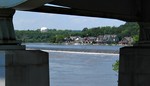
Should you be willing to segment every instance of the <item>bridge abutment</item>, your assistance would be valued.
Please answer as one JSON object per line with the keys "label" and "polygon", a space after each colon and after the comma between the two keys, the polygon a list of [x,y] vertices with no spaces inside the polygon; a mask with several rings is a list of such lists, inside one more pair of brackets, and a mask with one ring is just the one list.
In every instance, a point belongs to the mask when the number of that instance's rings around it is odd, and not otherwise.
{"label": "bridge abutment", "polygon": [[150,80],[149,82],[150,76],[150,23],[148,22],[141,22],[139,23],[140,27],[140,32],[139,41],[136,45],[128,47],[124,47],[120,49],[120,59],[119,64],[120,62],[119,69],[119,85],[117,86],[149,86],[150,84]]}
{"label": "bridge abutment", "polygon": [[133,47],[125,47],[120,49],[120,58],[119,75],[119,86],[149,86],[150,84],[150,80],[149,82],[150,76],[150,52],[149,54],[150,50],[150,46],[148,47],[139,46],[135,46]]}
{"label": "bridge abutment", "polygon": [[48,53],[36,50],[26,50],[24,46],[20,44],[22,43],[16,40],[14,28],[13,23],[12,21],[15,10],[11,9],[0,9],[0,86],[49,86],[49,59]]}
{"label": "bridge abutment", "polygon": [[1,86],[49,86],[49,66],[48,54],[45,52],[38,51],[32,50],[1,50],[0,53],[0,58],[1,62],[0,67],[1,74],[0,76],[0,80],[3,80],[0,83]]}

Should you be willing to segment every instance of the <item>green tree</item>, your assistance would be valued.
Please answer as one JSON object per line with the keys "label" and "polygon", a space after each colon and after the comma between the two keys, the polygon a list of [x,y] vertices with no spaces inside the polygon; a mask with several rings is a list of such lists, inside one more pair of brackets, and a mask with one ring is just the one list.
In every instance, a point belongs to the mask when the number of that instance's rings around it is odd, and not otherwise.
{"label": "green tree", "polygon": [[62,43],[63,42],[65,37],[62,35],[56,35],[55,43]]}
{"label": "green tree", "polygon": [[119,68],[119,60],[115,60],[117,61],[112,65],[114,71],[118,72]]}
{"label": "green tree", "polygon": [[88,30],[88,28],[85,28],[81,31],[84,32]]}
{"label": "green tree", "polygon": [[139,35],[134,35],[133,38],[134,43],[137,43],[139,40]]}

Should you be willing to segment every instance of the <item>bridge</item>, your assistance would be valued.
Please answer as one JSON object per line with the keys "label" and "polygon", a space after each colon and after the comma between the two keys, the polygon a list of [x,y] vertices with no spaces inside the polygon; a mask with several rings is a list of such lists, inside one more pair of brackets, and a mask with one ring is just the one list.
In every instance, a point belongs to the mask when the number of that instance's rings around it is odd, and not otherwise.
{"label": "bridge", "polygon": [[[150,2],[149,0],[35,0],[1,0],[0,3],[0,50],[1,48],[0,55],[0,59],[5,61],[6,62],[0,65],[4,65],[6,86],[49,86],[48,67],[48,54],[41,51],[33,51],[25,50],[25,46],[22,46],[20,41],[17,41],[15,36],[13,24],[12,19],[15,12],[17,10],[36,12],[52,13],[61,14],[74,15],[85,16],[98,17],[118,19],[123,20],[123,21],[138,22],[138,23],[140,27],[140,35],[139,42],[135,45],[132,47],[125,47],[120,49],[120,57],[119,80],[119,86],[149,86],[150,84],[149,80],[150,76],[150,67],[149,69],[150,61],[150,25],[150,10],[149,12],[150,4],[149,6]],[[42,75],[40,74],[44,74],[44,76]]]}

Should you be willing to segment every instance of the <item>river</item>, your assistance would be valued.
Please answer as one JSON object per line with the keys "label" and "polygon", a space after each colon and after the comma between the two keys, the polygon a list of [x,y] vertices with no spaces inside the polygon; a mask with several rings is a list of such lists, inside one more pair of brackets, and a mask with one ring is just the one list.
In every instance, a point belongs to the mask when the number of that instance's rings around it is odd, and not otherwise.
{"label": "river", "polygon": [[[119,51],[119,48],[122,46],[108,46],[90,45],[53,45],[45,44],[41,46],[37,48],[37,46],[39,46],[39,44],[33,44],[35,45],[29,44],[27,44],[27,47],[31,48],[35,48],[37,49],[41,48],[42,49],[46,49],[45,51],[49,53],[49,57],[50,73],[50,86],[117,86],[117,84],[118,76],[116,72],[112,70],[112,64],[114,64],[116,60],[120,59],[119,58],[119,55],[115,53],[105,53],[107,51]],[[98,52],[100,51],[104,51],[104,53],[100,53]],[[87,51],[89,52],[84,52]]]}
{"label": "river", "polygon": [[[117,86],[117,82],[118,76],[116,72],[112,70],[112,64],[114,64],[116,60],[120,59],[119,58],[119,55],[115,52],[107,52],[106,54],[106,51],[119,51],[119,48],[122,46],[107,46],[89,45],[61,45],[43,44],[39,43],[35,44],[29,43],[31,44],[26,44],[27,48],[31,48],[44,50],[44,51],[49,53],[49,57],[50,73],[50,86]],[[1,76],[1,78],[3,74],[4,76],[3,72],[0,72]],[[100,51],[105,51],[101,53],[100,52]],[[3,82],[3,78],[1,81]]]}
{"label": "river", "polygon": [[53,51],[49,53],[50,57],[49,61],[50,63],[50,86],[117,86],[117,80],[118,78],[117,73],[112,70],[112,64],[118,59],[119,55],[115,54],[109,54],[91,53],[67,52],[58,52]]}
{"label": "river", "polygon": [[40,43],[27,43],[25,44],[27,48],[39,49],[50,50],[48,49],[52,50],[67,51],[71,51],[86,52],[93,52],[96,53],[94,52],[101,53],[119,53],[119,48],[123,46],[111,46],[97,45],[55,45],[57,44],[53,45],[55,44]]}

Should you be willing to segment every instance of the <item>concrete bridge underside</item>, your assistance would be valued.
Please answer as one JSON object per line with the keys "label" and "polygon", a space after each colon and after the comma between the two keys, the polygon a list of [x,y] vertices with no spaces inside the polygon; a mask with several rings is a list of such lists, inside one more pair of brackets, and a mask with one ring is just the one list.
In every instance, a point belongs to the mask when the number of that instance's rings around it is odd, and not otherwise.
{"label": "concrete bridge underside", "polygon": [[[149,80],[150,78],[150,66],[149,68],[150,62],[150,15],[150,10],[149,12],[150,4],[150,0],[37,0],[39,1],[35,2],[32,0],[28,0],[28,1],[19,5],[8,8],[0,8],[0,59],[4,60],[6,62],[0,65],[4,67],[5,73],[6,82],[5,86],[49,86],[48,73],[49,69],[48,68],[48,54],[42,52],[34,51],[29,51],[25,50],[25,46],[21,46],[20,42],[16,40],[12,20],[15,10],[20,10],[36,12],[54,13],[61,14],[76,15],[85,16],[98,17],[111,18],[123,20],[128,22],[129,21],[138,22],[140,26],[140,38],[138,44],[132,47],[125,47],[120,49],[120,57],[119,80],[119,86],[149,86],[150,84]],[[39,80],[35,79],[37,78],[42,78]],[[35,3],[37,5],[32,5]],[[44,74],[44,76],[42,75],[40,74]],[[34,72],[37,71],[39,72]]]}

